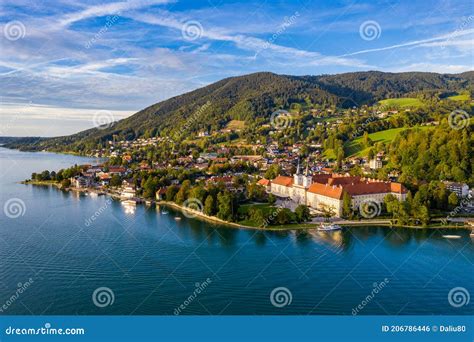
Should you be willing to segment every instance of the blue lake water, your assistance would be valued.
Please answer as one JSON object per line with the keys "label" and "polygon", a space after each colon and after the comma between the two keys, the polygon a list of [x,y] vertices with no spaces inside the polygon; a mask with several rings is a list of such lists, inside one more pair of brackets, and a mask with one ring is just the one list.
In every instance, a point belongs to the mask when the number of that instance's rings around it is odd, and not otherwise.
{"label": "blue lake water", "polygon": [[[212,315],[225,314],[377,314],[436,314],[462,315],[474,313],[473,297],[467,305],[465,295],[474,296],[474,245],[466,230],[418,230],[359,227],[331,233],[312,231],[267,232],[223,227],[185,217],[180,213],[141,206],[129,208],[104,196],[81,196],[52,188],[18,184],[17,182],[30,177],[31,173],[46,169],[53,170],[92,161],[86,158],[46,153],[26,153],[0,148],[0,314],[72,314],[146,314],[172,315],[176,313]],[[14,199],[20,204],[20,212],[5,212],[4,207]],[[98,300],[92,294],[99,288],[107,288],[105,297]],[[452,305],[448,297],[451,289],[461,288]],[[284,288],[274,299],[272,305],[271,294],[277,288]],[[461,235],[460,239],[445,239],[442,234]],[[30,286],[18,292],[28,281]],[[183,217],[179,222],[175,216]]]}

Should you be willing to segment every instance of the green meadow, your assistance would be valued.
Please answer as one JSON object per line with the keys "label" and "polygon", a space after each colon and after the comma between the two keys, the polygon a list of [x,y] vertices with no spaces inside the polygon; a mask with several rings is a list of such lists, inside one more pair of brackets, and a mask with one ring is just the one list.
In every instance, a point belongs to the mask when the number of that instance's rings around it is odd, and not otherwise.
{"label": "green meadow", "polygon": [[382,106],[392,107],[403,108],[413,108],[423,106],[423,102],[416,98],[404,97],[406,98],[399,98],[387,99],[379,101],[379,104]]}
{"label": "green meadow", "polygon": [[[362,144],[362,135],[354,140],[346,143],[344,147],[346,156],[357,156],[361,157],[367,155],[370,148],[365,148]],[[403,127],[402,128],[398,128],[381,131],[369,134],[369,137],[372,141],[374,143],[380,142],[385,143],[390,142],[396,137],[398,133],[411,128]],[[423,129],[429,129],[433,127],[429,126],[422,126],[416,128]]]}
{"label": "green meadow", "polygon": [[457,95],[448,97],[449,100],[456,101],[469,101],[470,99],[470,95],[468,94],[461,94]]}

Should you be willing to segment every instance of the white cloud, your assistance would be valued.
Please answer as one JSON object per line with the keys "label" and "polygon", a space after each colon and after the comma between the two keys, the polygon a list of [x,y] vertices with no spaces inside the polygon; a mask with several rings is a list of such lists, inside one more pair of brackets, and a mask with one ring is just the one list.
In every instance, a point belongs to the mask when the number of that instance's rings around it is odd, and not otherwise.
{"label": "white cloud", "polygon": [[[262,39],[241,34],[231,33],[222,33],[227,31],[219,27],[208,26],[204,23],[201,23],[203,29],[200,33],[201,37],[216,41],[221,41],[234,43],[238,48],[256,53],[267,50],[271,53],[280,53],[282,58],[287,57],[291,59],[295,57],[301,58],[314,65],[337,65],[357,67],[361,68],[369,66],[358,60],[343,58],[344,57],[325,56],[317,52],[308,51],[274,44]],[[137,13],[131,13],[123,14],[134,20],[149,24],[162,26],[176,30],[181,31],[185,23],[189,20],[195,20],[188,17],[175,14],[163,10],[159,10],[156,15]]]}
{"label": "white cloud", "polygon": [[463,65],[447,64],[425,63],[415,63],[411,64],[393,68],[389,71],[396,72],[402,72],[419,71],[441,73],[460,73],[472,70],[473,66],[471,65]]}
{"label": "white cloud", "polygon": [[362,50],[342,55],[339,57],[344,57],[357,55],[375,52],[385,51],[395,49],[407,47],[420,46],[426,46],[428,43],[440,41],[451,42],[452,45],[455,45],[456,40],[453,39],[464,36],[474,34],[474,29],[468,29],[466,30],[457,30],[450,33],[435,37],[427,39],[411,41],[409,42],[378,48]]}
{"label": "white cloud", "polygon": [[[33,104],[2,103],[0,114],[0,136],[57,136],[71,134],[94,127],[94,115],[98,115],[98,109],[92,109],[66,108]],[[135,111],[122,111],[116,110],[111,112],[113,119],[117,121],[133,114]]]}

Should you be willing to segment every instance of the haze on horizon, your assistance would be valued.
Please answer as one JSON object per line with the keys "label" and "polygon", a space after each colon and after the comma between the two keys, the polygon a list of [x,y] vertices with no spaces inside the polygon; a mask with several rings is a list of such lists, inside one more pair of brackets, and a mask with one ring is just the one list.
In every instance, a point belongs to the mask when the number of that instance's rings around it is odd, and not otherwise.
{"label": "haze on horizon", "polygon": [[61,0],[54,3],[37,2],[33,0],[4,0],[0,13],[0,48],[1,106],[0,136],[54,136],[71,134],[94,126],[94,115],[99,111],[107,111],[117,121],[149,105],[227,77],[262,71],[296,75],[335,73],[369,70],[397,72],[406,71],[424,71],[444,73],[458,73],[474,69],[474,13],[471,1],[346,1],[323,3],[319,1],[292,1],[276,4],[253,1],[233,1],[215,7],[209,2],[157,0],[103,1],[97,3]]}

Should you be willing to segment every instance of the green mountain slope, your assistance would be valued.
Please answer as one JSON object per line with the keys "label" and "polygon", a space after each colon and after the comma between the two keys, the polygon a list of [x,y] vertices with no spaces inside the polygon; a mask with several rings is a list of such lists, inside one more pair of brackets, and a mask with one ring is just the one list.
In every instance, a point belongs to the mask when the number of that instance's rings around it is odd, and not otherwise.
{"label": "green mountain slope", "polygon": [[31,150],[43,150],[41,149],[79,151],[95,148],[100,144],[115,137],[119,139],[133,139],[137,137],[176,134],[184,135],[204,129],[218,129],[223,127],[231,120],[243,120],[252,126],[268,121],[272,112],[280,108],[286,108],[293,103],[307,103],[347,107],[373,103],[387,98],[398,97],[421,91],[455,91],[471,88],[473,80],[473,72],[455,75],[428,73],[387,73],[371,71],[333,75],[309,76],[291,76],[262,72],[243,76],[227,78],[207,86],[158,103],[146,108],[127,118],[115,123],[110,127],[103,129],[94,128],[70,136],[42,139],[24,139],[5,146]]}

